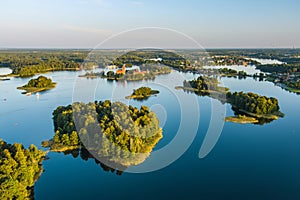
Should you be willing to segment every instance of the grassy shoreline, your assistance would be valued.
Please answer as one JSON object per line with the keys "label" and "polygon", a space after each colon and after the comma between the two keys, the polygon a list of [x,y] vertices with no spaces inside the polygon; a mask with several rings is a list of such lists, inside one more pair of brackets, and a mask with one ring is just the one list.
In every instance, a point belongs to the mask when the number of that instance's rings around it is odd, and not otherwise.
{"label": "grassy shoreline", "polygon": [[81,146],[80,145],[70,146],[71,145],[56,144],[52,141],[54,140],[49,140],[47,141],[43,141],[42,143],[42,147],[47,148],[49,148],[51,152],[64,152],[73,150],[81,148]]}
{"label": "grassy shoreline", "polygon": [[22,87],[18,87],[16,88],[20,90],[24,90],[26,91],[21,93],[23,94],[30,93],[35,93],[45,91],[52,89],[56,87],[56,83],[52,83],[52,86],[39,88],[37,87],[28,87],[20,86]]}
{"label": "grassy shoreline", "polygon": [[244,124],[254,123],[258,123],[259,121],[259,120],[253,117],[249,117],[244,115],[239,115],[237,116],[231,116],[225,117],[225,122],[230,122]]}
{"label": "grassy shoreline", "polygon": [[276,120],[280,118],[278,117],[284,117],[284,114],[279,111],[271,114],[258,114],[252,113],[242,109],[240,109],[235,106],[232,106],[238,111],[247,115],[258,119],[261,118],[272,120]]}

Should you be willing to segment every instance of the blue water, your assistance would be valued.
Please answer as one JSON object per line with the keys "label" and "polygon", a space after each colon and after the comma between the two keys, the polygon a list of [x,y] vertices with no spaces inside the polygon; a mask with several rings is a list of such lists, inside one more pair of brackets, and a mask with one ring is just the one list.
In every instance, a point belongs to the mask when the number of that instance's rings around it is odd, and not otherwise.
{"label": "blue water", "polygon": [[[111,99],[138,106],[146,105],[156,112],[163,129],[163,138],[155,148],[155,151],[163,148],[175,138],[180,126],[181,117],[184,116],[188,125],[198,127],[195,137],[185,153],[173,163],[164,168],[148,173],[129,173],[125,171],[121,175],[111,172],[106,172],[93,160],[85,160],[60,153],[48,153],[50,159],[43,162],[45,171],[35,185],[35,199],[41,200],[54,199],[100,199],[115,198],[148,199],[180,199],[184,198],[203,199],[300,199],[300,136],[299,125],[300,109],[299,104],[300,96],[288,92],[268,82],[260,82],[249,78],[242,80],[231,78],[221,78],[222,83],[233,91],[249,91],[264,95],[277,97],[285,117],[267,124],[262,125],[225,123],[220,138],[210,153],[204,159],[199,159],[198,154],[211,120],[211,111],[212,99],[208,97],[200,97],[177,90],[170,86],[182,85],[179,77],[192,79],[195,75],[173,72],[169,75],[159,76],[155,81],[133,82],[111,82],[101,79],[92,79],[77,78],[78,72],[55,72],[44,75],[52,78],[57,84],[57,88],[40,94],[39,99],[36,95],[28,96],[23,95],[15,88],[26,83],[28,79],[13,78],[9,81],[0,81],[0,116],[1,138],[10,143],[18,142],[26,146],[33,144],[41,147],[40,142],[53,137],[52,111],[59,105],[67,105],[78,99],[83,101]],[[154,96],[143,102],[124,99],[133,89],[142,85],[147,85],[160,90],[160,94]],[[181,105],[194,99],[198,102],[197,108],[187,106],[181,109]],[[193,113],[199,109],[200,121],[193,115],[184,115],[183,110]],[[226,115],[233,115],[230,105],[225,105],[226,109]],[[193,138],[193,133],[188,131],[180,134]],[[174,152],[181,146],[174,148]]]}

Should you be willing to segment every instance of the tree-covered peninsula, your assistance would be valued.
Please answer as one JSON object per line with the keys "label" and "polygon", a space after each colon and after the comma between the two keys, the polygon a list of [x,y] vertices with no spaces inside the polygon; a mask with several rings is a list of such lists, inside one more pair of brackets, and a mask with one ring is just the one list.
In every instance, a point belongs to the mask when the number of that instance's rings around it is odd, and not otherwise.
{"label": "tree-covered peninsula", "polygon": [[20,199],[24,200],[28,199],[33,199],[33,190],[34,184],[41,174],[43,170],[41,164],[45,156],[45,152],[39,150],[32,144],[27,150],[20,144],[16,143],[12,145],[7,143],[0,139],[0,199]]}
{"label": "tree-covered peninsula", "polygon": [[77,149],[79,148],[88,150],[93,156],[112,163],[117,163],[123,166],[137,165],[144,161],[158,142],[162,137],[162,130],[159,126],[159,122],[154,112],[151,112],[145,105],[139,109],[135,107],[129,106],[119,102],[111,102],[107,100],[103,102],[102,101],[85,104],[86,103],[75,103],[71,105],[58,107],[53,113],[53,117],[55,132],[53,139],[43,142],[43,146],[49,146],[51,151],[64,151]]}
{"label": "tree-covered peninsula", "polygon": [[228,103],[232,105],[232,108],[235,112],[236,116],[230,117],[226,117],[224,121],[230,121],[238,123],[255,123],[262,124],[269,121],[275,120],[279,118],[284,116],[284,114],[280,112],[280,108],[277,99],[273,97],[269,97],[263,96],[249,92],[248,93],[240,92],[230,92],[228,88],[222,87],[218,85],[219,83],[216,78],[205,76],[199,76],[198,78],[190,81],[184,81],[182,86],[177,86],[176,89],[182,89],[185,91],[194,93],[201,96],[209,96],[219,100],[223,103]]}
{"label": "tree-covered peninsula", "polygon": [[126,98],[131,99],[135,99],[142,100],[146,99],[151,96],[159,93],[159,91],[157,90],[153,90],[149,87],[141,87],[137,89],[134,89],[132,94],[131,95],[126,97]]}
{"label": "tree-covered peninsula", "polygon": [[32,93],[39,92],[52,89],[53,88],[56,86],[56,83],[51,81],[51,79],[44,76],[39,76],[38,78],[29,80],[30,81],[26,84],[22,86],[17,88],[18,89],[27,91],[24,93]]}

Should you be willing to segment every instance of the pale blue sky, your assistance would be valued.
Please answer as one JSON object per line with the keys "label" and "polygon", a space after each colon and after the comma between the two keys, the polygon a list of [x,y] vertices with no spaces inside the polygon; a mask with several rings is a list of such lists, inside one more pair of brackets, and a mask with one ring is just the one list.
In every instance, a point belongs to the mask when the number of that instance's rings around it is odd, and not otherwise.
{"label": "pale blue sky", "polygon": [[[91,48],[110,36],[129,29],[143,27],[159,27],[171,29],[185,33],[196,40],[206,48],[228,48],[283,47],[300,47],[300,1],[296,0],[173,0],[11,0],[7,1],[2,0],[0,4],[0,48],[10,47],[53,48]],[[182,44],[175,39],[170,39],[167,34],[163,34],[157,41],[167,41],[171,44],[180,48]],[[134,37],[128,37],[126,42],[134,42]],[[138,37],[150,37],[146,33]]]}

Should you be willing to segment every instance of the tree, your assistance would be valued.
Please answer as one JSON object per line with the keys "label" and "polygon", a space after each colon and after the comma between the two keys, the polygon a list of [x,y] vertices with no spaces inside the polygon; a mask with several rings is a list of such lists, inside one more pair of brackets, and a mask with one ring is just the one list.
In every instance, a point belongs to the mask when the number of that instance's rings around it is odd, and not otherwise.
{"label": "tree", "polygon": [[70,136],[70,145],[76,146],[77,144],[78,146],[79,140],[78,135],[76,131],[72,131],[71,135]]}
{"label": "tree", "polygon": [[61,140],[64,145],[70,145],[70,141],[69,136],[68,134],[63,134]]}
{"label": "tree", "polygon": [[29,149],[25,149],[21,144],[16,143],[12,145],[0,140],[0,199],[24,199],[29,200],[32,193],[32,187],[34,183],[38,178],[43,170],[40,164],[44,158],[45,154],[44,152],[37,149],[34,145],[30,145]]}

